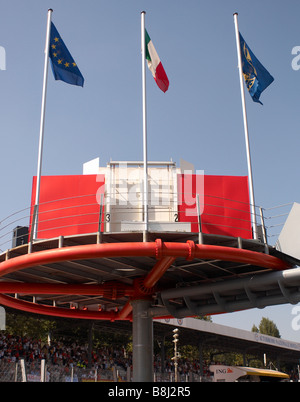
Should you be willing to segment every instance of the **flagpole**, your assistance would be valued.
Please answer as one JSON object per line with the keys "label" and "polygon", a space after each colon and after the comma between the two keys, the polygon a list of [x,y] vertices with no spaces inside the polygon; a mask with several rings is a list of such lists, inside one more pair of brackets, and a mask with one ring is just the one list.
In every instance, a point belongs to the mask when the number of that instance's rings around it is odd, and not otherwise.
{"label": "flagpole", "polygon": [[147,241],[148,223],[148,172],[147,149],[147,124],[146,101],[146,68],[145,64],[146,56],[146,50],[145,45],[146,47],[145,36],[145,16],[146,12],[142,10],[141,15],[141,38],[142,60],[142,92],[143,114],[143,149],[144,171],[144,198],[143,196],[144,202],[144,241]]}
{"label": "flagpole", "polygon": [[243,115],[244,127],[246,147],[247,158],[248,172],[249,185],[250,201],[251,214],[252,218],[253,231],[253,235],[254,239],[258,240],[257,226],[256,219],[255,206],[254,191],[253,184],[252,169],[250,149],[248,127],[247,116],[245,100],[245,95],[243,77],[242,62],[240,42],[238,23],[238,18],[237,20],[238,13],[234,13],[234,17],[236,40],[238,60],[238,64],[240,83],[241,94]]}
{"label": "flagpole", "polygon": [[37,170],[36,193],[34,210],[32,223],[33,233],[33,239],[35,239],[37,235],[38,223],[38,213],[40,192],[41,172],[42,166],[43,144],[44,135],[45,115],[46,104],[47,82],[48,75],[49,53],[50,38],[51,26],[51,18],[53,10],[49,8],[47,16],[47,25],[45,46],[44,69],[43,80],[42,103],[41,108],[40,131],[39,140],[38,161]]}

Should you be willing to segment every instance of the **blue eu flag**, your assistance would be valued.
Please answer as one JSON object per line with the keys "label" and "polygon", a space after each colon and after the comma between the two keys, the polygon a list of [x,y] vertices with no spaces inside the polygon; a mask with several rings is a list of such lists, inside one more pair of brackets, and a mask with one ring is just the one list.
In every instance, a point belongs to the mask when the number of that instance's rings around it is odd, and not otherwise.
{"label": "blue eu flag", "polygon": [[67,48],[57,30],[54,24],[51,21],[50,43],[49,56],[51,60],[52,69],[54,76],[56,80],[61,80],[67,83],[83,87],[84,79],[78,67]]}
{"label": "blue eu flag", "polygon": [[259,99],[261,93],[275,80],[259,61],[252,52],[244,40],[241,34],[239,32],[240,40],[241,51],[242,61],[242,68],[245,81],[246,85],[251,96],[254,101],[262,104]]}

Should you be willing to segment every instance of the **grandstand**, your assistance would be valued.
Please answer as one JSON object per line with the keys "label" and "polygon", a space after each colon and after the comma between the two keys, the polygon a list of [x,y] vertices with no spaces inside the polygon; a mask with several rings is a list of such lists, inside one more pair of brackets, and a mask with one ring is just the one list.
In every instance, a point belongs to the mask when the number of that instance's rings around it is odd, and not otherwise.
{"label": "grandstand", "polygon": [[[211,348],[216,350],[219,354],[232,352],[241,354],[244,358],[244,364],[247,365],[246,354],[254,356],[263,362],[265,354],[268,360],[275,362],[278,369],[284,364],[288,364],[296,368],[299,363],[300,357],[300,343],[250,331],[235,328],[196,318],[187,317],[182,319],[167,318],[165,319],[156,319],[153,324],[154,338],[160,344],[163,350],[164,341],[173,341],[173,329],[179,328],[179,346],[188,345],[196,346],[199,350],[199,361],[201,364],[201,351],[204,348]],[[100,328],[105,331],[120,332],[131,334],[132,329],[130,322],[124,321],[115,323],[101,321],[100,323],[95,322],[95,328]]]}
{"label": "grandstand", "polygon": [[[227,353],[238,353],[244,356],[243,367],[251,367],[252,360],[259,360],[268,367],[278,370],[283,369],[289,375],[291,381],[299,381],[298,365],[300,356],[300,344],[282,339],[224,326],[207,321],[190,318],[157,320],[154,324],[154,339],[159,347],[154,354],[154,375],[155,381],[174,381],[175,377],[174,356],[170,349],[174,333],[174,328],[178,330],[178,350],[181,356],[178,360],[179,381],[190,382],[207,382],[213,379],[211,372],[212,368],[215,364],[225,363]],[[99,342],[94,346],[90,336],[88,344],[82,338],[80,342],[76,337],[60,336],[56,334],[55,339],[50,338],[46,343],[37,338],[0,333],[0,382],[25,381],[40,381],[59,382],[82,381],[121,381],[129,382],[132,378],[132,353],[125,346]],[[99,321],[88,324],[88,328],[100,330],[103,335],[108,333],[131,334],[131,327],[127,321],[115,322]],[[190,358],[182,356],[182,350],[185,345],[195,346],[198,351],[198,358],[195,354]]]}
{"label": "grandstand", "polygon": [[157,320],[154,325],[155,329],[161,336],[167,332],[171,333],[171,328],[176,327],[180,329],[180,338],[183,343],[188,339],[188,342],[198,346],[200,350],[203,346],[215,348],[221,352],[235,352],[244,355],[244,365],[247,365],[246,354],[251,354],[257,356],[263,361],[264,354],[268,359],[276,362],[278,368],[284,363],[290,363],[296,366],[299,362],[300,356],[300,343],[290,341],[279,338],[226,326],[207,321],[191,318],[185,318],[183,319],[177,319]]}

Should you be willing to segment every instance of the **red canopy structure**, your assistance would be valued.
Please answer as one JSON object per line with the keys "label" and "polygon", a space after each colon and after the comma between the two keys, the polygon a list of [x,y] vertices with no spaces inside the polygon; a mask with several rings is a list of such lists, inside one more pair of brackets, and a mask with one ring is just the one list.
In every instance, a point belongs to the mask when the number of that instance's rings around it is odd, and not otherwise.
{"label": "red canopy structure", "polygon": [[[246,177],[235,177],[184,175],[169,170],[166,177],[165,172],[159,177],[152,175],[152,185],[151,190],[154,195],[150,208],[149,230],[145,241],[141,208],[136,190],[129,196],[133,187],[139,184],[138,178],[129,175],[124,183],[120,178],[113,183],[111,168],[108,175],[52,176],[42,178],[38,222],[38,232],[35,239],[31,230],[34,210],[32,202],[28,235],[22,245],[15,241],[15,246],[0,254],[0,304],[13,308],[39,314],[80,319],[117,321],[122,320],[133,321],[133,368],[135,381],[153,381],[153,352],[152,327],[153,319],[165,317],[179,317],[222,313],[299,300],[298,291],[294,290],[283,273],[292,271],[298,262],[266,244],[265,238],[253,239]],[[35,185],[34,179],[32,197],[34,201]],[[169,180],[172,175],[171,191]],[[164,181],[168,177],[168,187]],[[114,190],[113,196],[108,190]]]}

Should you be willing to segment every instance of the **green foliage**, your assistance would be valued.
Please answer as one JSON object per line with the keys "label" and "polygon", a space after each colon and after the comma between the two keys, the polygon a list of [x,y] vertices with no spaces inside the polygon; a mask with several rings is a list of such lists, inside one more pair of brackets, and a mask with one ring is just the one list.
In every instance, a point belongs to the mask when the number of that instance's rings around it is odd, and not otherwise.
{"label": "green foliage", "polygon": [[212,322],[212,319],[210,315],[205,315],[207,316],[196,316],[193,318],[199,319],[205,321]]}
{"label": "green foliage", "polygon": [[272,336],[277,338],[281,338],[281,336],[279,331],[275,323],[269,319],[265,317],[264,316],[261,320],[258,329],[254,324],[252,328],[252,332],[256,332],[258,333],[267,335]]}
{"label": "green foliage", "polygon": [[[91,327],[93,325],[91,321],[55,318],[49,319],[30,314],[6,311],[6,332],[12,335],[17,335],[23,337],[28,337],[34,339],[38,339],[44,342],[48,341],[48,335],[50,335],[52,341],[63,341],[67,343],[76,342],[83,345],[88,343],[88,338]],[[109,347],[113,345],[116,347],[125,347],[128,352],[132,349],[131,336],[124,334],[126,333],[111,331],[104,331],[94,328],[92,332],[93,336],[93,347],[96,348]]]}
{"label": "green foliage", "polygon": [[263,317],[260,323],[259,328],[259,332],[262,334],[264,334],[272,336],[278,338],[282,337],[281,336],[277,327],[274,322],[270,320],[267,318]]}
{"label": "green foliage", "polygon": [[97,329],[96,328],[93,332],[93,345],[95,349],[105,347],[111,347],[112,345],[117,348],[121,348],[124,347],[128,353],[129,352],[132,351],[132,337],[121,332],[104,332]]}
{"label": "green foliage", "polygon": [[45,342],[47,341],[48,334],[56,328],[56,321],[48,320],[40,318],[34,318],[30,316],[19,314],[11,313],[6,314],[6,331],[13,335],[18,335],[24,337],[29,337],[35,339],[39,339]]}

